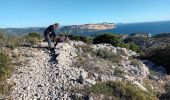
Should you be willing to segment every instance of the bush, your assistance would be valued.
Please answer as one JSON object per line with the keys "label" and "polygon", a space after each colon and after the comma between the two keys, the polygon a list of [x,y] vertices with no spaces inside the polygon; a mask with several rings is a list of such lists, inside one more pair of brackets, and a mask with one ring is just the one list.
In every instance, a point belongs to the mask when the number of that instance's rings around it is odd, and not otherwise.
{"label": "bush", "polygon": [[140,52],[140,47],[137,45],[133,43],[130,43],[130,48],[129,49],[136,52]]}
{"label": "bush", "polygon": [[121,36],[112,34],[105,34],[97,36],[93,39],[93,43],[95,44],[104,43],[108,43],[112,45],[118,47],[116,46],[121,47],[132,50],[136,52],[140,52],[140,47],[137,45],[136,44],[127,42],[128,41],[132,41],[130,40],[125,41],[128,43],[124,43],[123,38],[122,40]]}
{"label": "bush", "polygon": [[130,49],[130,44],[126,43],[122,43],[118,45],[120,47]]}
{"label": "bush", "polygon": [[159,65],[163,65],[164,68],[165,66],[165,68],[168,73],[170,73],[170,46],[165,46],[167,47],[161,47],[157,48],[147,49],[147,53],[146,51],[145,53],[142,57],[143,59],[147,59],[155,62]]}
{"label": "bush", "polygon": [[5,34],[1,32],[0,33],[0,45],[1,47],[4,46],[5,40]]}
{"label": "bush", "polygon": [[10,74],[11,70],[11,65],[12,67],[11,62],[11,60],[8,54],[4,53],[5,52],[0,52],[0,80],[7,78],[9,75],[10,77],[11,72]]}
{"label": "bush", "polygon": [[104,34],[102,35],[96,36],[93,40],[94,45],[95,44],[106,43],[112,44],[114,46],[119,46],[120,45],[122,41],[121,37],[113,34]]}
{"label": "bush", "polygon": [[40,34],[33,32],[31,33],[29,33],[29,34],[22,37],[24,42],[29,44],[33,44],[33,45],[38,43],[42,38]]}
{"label": "bush", "polygon": [[0,46],[3,47],[8,47],[12,49],[16,48],[17,47],[21,46],[21,45],[22,41],[21,43],[22,37],[15,35],[17,36],[9,35],[11,36],[4,34],[6,33],[0,33]]}
{"label": "bush", "polygon": [[15,49],[16,47],[20,47],[22,42],[22,37],[18,36],[9,36],[6,41],[6,47],[8,47],[12,49]]}
{"label": "bush", "polygon": [[42,37],[41,36],[41,35],[35,32],[32,32],[31,34],[30,32],[28,36],[32,38],[38,38],[39,41]]}
{"label": "bush", "polygon": [[130,83],[123,82],[121,81],[113,82],[109,81],[111,82],[106,82],[96,83],[96,84],[92,86],[92,92],[96,94],[103,94],[109,96],[113,96],[117,97],[122,100],[158,100],[158,97],[157,99],[156,94],[153,94],[149,92],[142,91],[141,89]]}
{"label": "bush", "polygon": [[38,43],[41,39],[41,35],[37,33],[32,32],[34,33],[29,33],[29,34],[22,37],[25,43],[32,44],[33,44],[33,45]]}
{"label": "bush", "polygon": [[158,34],[152,37],[156,38],[169,37],[170,37],[170,33],[160,33],[162,34]]}
{"label": "bush", "polygon": [[12,86],[13,85],[8,84],[5,82],[7,78],[9,78],[11,75],[13,69],[12,62],[8,54],[3,52],[0,52],[0,94],[5,95],[7,95],[9,92]]}
{"label": "bush", "polygon": [[36,44],[40,41],[35,37],[27,37],[26,40],[27,43],[34,44]]}
{"label": "bush", "polygon": [[76,35],[70,34],[72,35],[65,35],[68,36],[70,40],[81,41],[86,42],[84,43],[92,44],[93,39],[91,38],[93,37],[88,36]]}
{"label": "bush", "polygon": [[122,59],[121,55],[116,54],[111,51],[107,49],[100,49],[96,51],[96,54],[97,56],[106,60],[110,60],[110,61],[119,63]]}
{"label": "bush", "polygon": [[5,35],[4,33],[0,32],[0,40],[4,39]]}

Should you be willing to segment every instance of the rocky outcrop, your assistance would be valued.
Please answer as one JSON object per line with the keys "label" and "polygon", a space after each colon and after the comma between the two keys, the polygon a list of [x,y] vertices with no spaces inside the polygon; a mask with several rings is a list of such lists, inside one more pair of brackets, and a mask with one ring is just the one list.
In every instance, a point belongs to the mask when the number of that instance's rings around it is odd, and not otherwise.
{"label": "rocky outcrop", "polygon": [[[139,60],[131,57],[137,55],[134,51],[128,50],[124,48],[114,47],[108,44],[88,45],[82,42],[69,41],[68,43],[59,43],[56,47],[55,54],[49,55],[49,51],[47,49],[39,48],[22,47],[14,50],[10,56],[15,56],[16,60],[13,61],[19,64],[16,65],[16,71],[8,81],[10,83],[14,83],[13,89],[11,92],[11,97],[15,100],[35,100],[33,99],[40,100],[71,100],[75,96],[83,96],[79,90],[79,92],[75,91],[75,88],[82,89],[86,86],[90,86],[100,81],[126,81],[130,82],[142,89],[142,90],[147,91],[147,87],[144,84],[144,79],[149,79],[150,73],[148,68],[146,64]],[[105,50],[111,52],[112,57],[118,57],[114,59],[120,58],[120,60],[111,60],[102,58],[97,52],[101,50]],[[46,43],[42,43],[40,46],[47,45]]]}

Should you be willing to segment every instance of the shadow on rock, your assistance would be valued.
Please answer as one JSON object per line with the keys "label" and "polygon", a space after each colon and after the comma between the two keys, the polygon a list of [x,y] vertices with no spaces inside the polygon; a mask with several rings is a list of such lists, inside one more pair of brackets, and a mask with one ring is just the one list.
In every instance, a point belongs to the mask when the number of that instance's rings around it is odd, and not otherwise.
{"label": "shadow on rock", "polygon": [[50,57],[51,57],[49,61],[49,62],[58,63],[57,59],[55,58],[58,57],[59,53],[57,55],[55,49],[51,49],[50,52]]}

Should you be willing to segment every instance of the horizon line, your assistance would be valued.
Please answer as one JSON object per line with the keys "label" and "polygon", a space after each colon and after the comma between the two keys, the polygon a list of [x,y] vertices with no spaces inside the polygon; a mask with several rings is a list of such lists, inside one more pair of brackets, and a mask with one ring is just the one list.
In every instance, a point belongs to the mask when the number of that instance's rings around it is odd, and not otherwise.
{"label": "horizon line", "polygon": [[[150,21],[136,22],[129,22],[125,23],[121,22],[116,23],[112,22],[106,22],[108,23],[121,24],[131,24],[144,23],[158,22],[163,22],[170,21],[170,20],[162,20],[160,21]],[[0,27],[0,29],[13,28],[44,28],[47,26],[28,26],[24,27]],[[105,22],[98,22],[94,23],[90,23],[78,24],[72,24],[66,25],[62,25],[60,26],[65,26],[78,25],[91,24],[103,23]]]}

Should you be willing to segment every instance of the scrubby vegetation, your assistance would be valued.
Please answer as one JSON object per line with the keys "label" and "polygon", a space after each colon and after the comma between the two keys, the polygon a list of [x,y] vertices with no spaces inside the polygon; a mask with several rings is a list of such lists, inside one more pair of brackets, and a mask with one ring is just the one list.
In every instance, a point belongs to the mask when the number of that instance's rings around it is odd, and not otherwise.
{"label": "scrubby vegetation", "polygon": [[153,48],[147,49],[148,50],[144,52],[146,53],[141,57],[144,59],[148,59],[153,61],[160,65],[161,65],[166,68],[167,72],[170,73],[170,46],[166,46],[166,47]]}
{"label": "scrubby vegetation", "polygon": [[28,36],[33,38],[37,38],[38,40],[42,39],[42,36],[39,34],[35,32],[31,32],[33,33],[29,33]]}
{"label": "scrubby vegetation", "polygon": [[11,36],[7,37],[6,43],[6,47],[8,47],[12,49],[15,49],[16,47],[20,47],[23,40],[22,37],[18,36]]}
{"label": "scrubby vegetation", "polygon": [[12,64],[11,59],[7,53],[0,51],[0,95],[7,95],[9,92],[12,86],[11,85],[6,83],[6,79],[10,77],[13,70],[13,68]]}
{"label": "scrubby vegetation", "polygon": [[23,39],[19,36],[9,36],[4,33],[0,33],[0,46],[3,47],[8,47],[12,49],[13,49],[20,46],[21,44],[21,40]]}
{"label": "scrubby vegetation", "polygon": [[170,33],[161,33],[163,34],[158,34],[152,37],[156,38],[169,37],[170,37]]}
{"label": "scrubby vegetation", "polygon": [[106,60],[110,60],[110,61],[119,63],[122,59],[121,55],[113,53],[113,52],[107,49],[100,49],[96,51],[96,54],[97,56]]}
{"label": "scrubby vegetation", "polygon": [[0,33],[0,46],[3,47],[8,47],[12,49],[17,48],[15,47],[20,47],[23,43],[36,44],[40,41],[41,41],[42,38],[40,34],[36,33],[32,32],[34,33],[29,33],[29,34],[21,36],[16,36],[18,35],[14,36],[9,36],[4,33]]}
{"label": "scrubby vegetation", "polygon": [[1,32],[0,33],[0,45],[1,47],[5,45],[5,40],[6,38],[5,33]]}
{"label": "scrubby vegetation", "polygon": [[119,46],[121,44],[122,40],[120,36],[112,34],[103,34],[98,36],[96,36],[93,40],[94,45],[95,44],[106,43],[112,44],[114,46]]}
{"label": "scrubby vegetation", "polygon": [[11,60],[9,56],[10,55],[8,55],[5,53],[1,51],[0,54],[0,79],[4,79],[8,77],[10,74],[12,64],[11,66]]}
{"label": "scrubby vegetation", "polygon": [[42,38],[42,36],[40,34],[33,32],[31,33],[30,33],[27,35],[23,36],[24,42],[31,44],[37,44]]}
{"label": "scrubby vegetation", "polygon": [[[102,83],[97,83],[96,85],[92,86],[92,92],[96,94],[103,94],[107,96],[112,96],[113,98],[122,99],[128,98],[132,100],[154,100],[158,99],[151,89],[147,92],[141,90],[135,86],[129,83],[123,82],[104,82]],[[129,38],[124,41],[119,35],[109,34],[103,34],[93,37],[88,36],[72,35],[64,35],[68,37],[69,37],[70,40],[82,41],[89,44],[109,43],[110,44],[117,47],[123,47],[137,52],[141,52],[141,48],[146,41],[150,41],[150,39],[148,38]],[[76,48],[80,48],[83,52],[79,58],[80,58],[78,64],[75,65],[78,66],[86,66],[86,68],[92,69],[92,67],[88,65],[91,59],[88,58],[88,56],[98,57],[100,59],[118,63],[120,62],[122,58],[120,54],[117,55],[110,51],[111,50],[104,49],[100,49],[96,51],[93,51],[93,48],[90,47],[90,45],[84,45]],[[146,48],[145,45],[143,51],[142,59],[146,59],[154,61],[154,62],[165,67],[168,73],[170,73],[170,46],[168,45],[161,46],[161,48],[158,44],[158,46],[150,48]],[[21,46],[22,43],[37,44],[42,39],[41,35],[38,34],[33,32],[23,36],[8,36],[4,33],[0,33],[0,46],[3,47],[7,47],[13,49],[17,47]],[[7,94],[10,89],[11,85],[4,83],[7,77],[8,78],[9,77],[12,71],[12,66],[10,57],[5,53],[4,52],[0,52],[0,94]],[[114,70],[114,74],[117,76],[121,76],[124,72],[119,68],[117,66]],[[169,94],[170,88],[166,88],[168,89],[166,94],[164,94],[159,98],[170,98]],[[130,64],[136,65],[140,65],[141,63],[136,60],[132,60]],[[153,37],[156,38],[153,40],[156,40],[163,36],[158,36]],[[94,66],[93,70],[97,72],[97,70]],[[164,36],[167,38],[167,35]],[[137,41],[138,42],[133,42],[133,41]],[[140,45],[141,47],[138,46]]]}
{"label": "scrubby vegetation", "polygon": [[120,81],[115,82],[109,81],[111,82],[104,82],[98,83],[92,86],[92,92],[96,94],[102,94],[106,96],[111,96],[115,98],[123,100],[123,99],[128,100],[158,100],[158,97],[157,99],[156,94],[153,93],[148,91],[147,93],[147,91],[143,91],[139,88],[132,84],[128,82],[129,83]]}
{"label": "scrubby vegetation", "polygon": [[135,44],[130,42],[126,43],[124,42],[120,35],[110,34],[101,34],[103,35],[99,35],[94,38],[93,41],[94,44],[107,43],[111,44],[112,45],[117,47],[121,47],[133,50],[133,51],[140,52],[140,47],[139,46]]}
{"label": "scrubby vegetation", "polygon": [[93,38],[94,37],[89,36],[75,35],[72,34],[68,35],[64,35],[67,36],[70,40],[81,41],[82,41],[89,44],[92,44]]}

